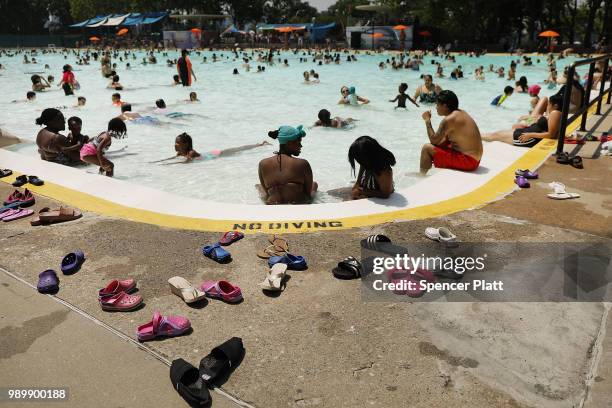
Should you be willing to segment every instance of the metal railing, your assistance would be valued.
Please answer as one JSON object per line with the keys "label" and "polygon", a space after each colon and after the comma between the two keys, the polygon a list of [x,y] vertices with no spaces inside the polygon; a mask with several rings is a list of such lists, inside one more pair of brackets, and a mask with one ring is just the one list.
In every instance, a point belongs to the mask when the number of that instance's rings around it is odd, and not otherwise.
{"label": "metal railing", "polygon": [[[612,92],[612,84],[605,90],[606,81],[611,80],[608,70],[612,54],[607,54],[599,57],[577,61],[569,66],[565,87],[562,111],[561,125],[558,137],[557,154],[563,151],[567,125],[582,115],[580,129],[584,132],[589,108],[597,103],[596,115],[600,115],[602,102],[607,92],[607,103],[610,103]],[[574,89],[574,79],[576,68],[585,65],[589,65],[589,72],[585,90],[580,108],[570,116],[569,110],[570,106],[571,94]],[[600,83],[599,95],[591,101],[591,93],[593,85],[593,78],[595,70],[595,65],[603,60],[603,68],[602,77]]]}

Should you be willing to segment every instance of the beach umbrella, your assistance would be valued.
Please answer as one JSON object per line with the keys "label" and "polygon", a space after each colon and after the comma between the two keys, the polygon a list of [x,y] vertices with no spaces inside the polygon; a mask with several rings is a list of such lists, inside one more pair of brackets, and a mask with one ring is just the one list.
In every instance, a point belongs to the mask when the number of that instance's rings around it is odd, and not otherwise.
{"label": "beach umbrella", "polygon": [[427,37],[432,36],[432,33],[430,31],[424,30],[425,31],[420,31],[418,34],[422,36]]}
{"label": "beach umbrella", "polygon": [[399,24],[401,25],[397,25],[392,28],[395,30],[404,30],[410,27],[408,26],[403,25]]}
{"label": "beach umbrella", "polygon": [[542,32],[537,36],[544,37],[559,37],[560,35],[560,34],[554,31],[549,30],[547,31]]}
{"label": "beach umbrella", "polygon": [[552,40],[553,37],[558,37],[561,35],[560,34],[554,31],[548,30],[543,32],[542,32],[537,36],[548,38],[550,52],[552,52],[553,51]]}
{"label": "beach umbrella", "polygon": [[293,28],[291,27],[281,27],[274,29],[279,32],[284,33],[292,32],[293,30]]}
{"label": "beach umbrella", "polygon": [[117,33],[118,36],[121,36],[127,34],[129,30],[127,28],[124,28],[120,29]]}
{"label": "beach umbrella", "polygon": [[377,33],[375,33],[371,34],[372,38],[383,38],[384,36],[384,34],[379,32]]}
{"label": "beach umbrella", "polygon": [[89,40],[95,42],[100,41],[100,38],[95,36],[93,36],[89,38]]}
{"label": "beach umbrella", "polygon": [[193,33],[197,34],[201,34],[202,30],[198,28],[192,28],[190,31]]}

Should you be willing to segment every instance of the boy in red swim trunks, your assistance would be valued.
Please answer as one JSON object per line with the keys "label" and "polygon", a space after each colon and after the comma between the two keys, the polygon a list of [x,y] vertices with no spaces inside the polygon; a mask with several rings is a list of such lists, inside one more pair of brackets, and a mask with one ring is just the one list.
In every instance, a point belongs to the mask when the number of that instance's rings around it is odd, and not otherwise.
{"label": "boy in red swim trunks", "polygon": [[446,90],[438,94],[436,107],[438,115],[445,117],[441,122],[437,131],[433,129],[431,122],[431,112],[427,111],[421,114],[426,124],[429,139],[431,143],[425,144],[421,150],[420,170],[423,175],[434,165],[438,168],[446,168],[472,172],[478,168],[483,152],[481,136],[478,127],[473,119],[464,111],[458,109],[458,98],[452,91]]}

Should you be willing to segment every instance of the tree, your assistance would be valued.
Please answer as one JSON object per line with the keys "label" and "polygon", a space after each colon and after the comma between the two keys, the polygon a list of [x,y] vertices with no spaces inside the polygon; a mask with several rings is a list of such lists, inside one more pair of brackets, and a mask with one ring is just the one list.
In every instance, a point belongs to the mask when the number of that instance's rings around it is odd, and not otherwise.
{"label": "tree", "polygon": [[588,3],[589,10],[586,28],[583,43],[584,47],[591,47],[591,37],[594,25],[595,17],[597,10],[601,5],[601,0],[589,0]]}

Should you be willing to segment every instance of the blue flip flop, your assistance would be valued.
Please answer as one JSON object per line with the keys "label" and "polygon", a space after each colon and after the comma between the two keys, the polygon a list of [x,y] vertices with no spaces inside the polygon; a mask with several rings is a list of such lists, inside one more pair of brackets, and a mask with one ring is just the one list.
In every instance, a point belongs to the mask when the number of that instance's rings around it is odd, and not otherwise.
{"label": "blue flip flop", "polygon": [[84,253],[81,251],[76,251],[68,254],[63,258],[61,265],[61,269],[63,274],[67,275],[75,273],[79,270],[85,259]]}
{"label": "blue flip flop", "polygon": [[231,258],[231,254],[223,248],[221,247],[219,243],[212,245],[204,246],[202,249],[203,254],[207,257],[212,259],[220,263],[228,262]]}
{"label": "blue flip flop", "polygon": [[5,205],[4,206],[0,208],[0,213],[1,213],[10,209],[13,209],[18,207],[23,203],[20,201],[15,201],[15,202]]}
{"label": "blue flip flop", "polygon": [[58,291],[59,287],[59,278],[54,270],[48,269],[50,270],[46,270],[39,275],[39,281],[37,285],[37,290],[41,293],[52,293]]}
{"label": "blue flip flop", "polygon": [[287,265],[288,269],[295,270],[303,270],[307,269],[307,263],[304,257],[295,255],[288,253],[281,256],[273,256],[268,259],[268,264],[270,268],[275,264],[279,263],[283,263]]}

